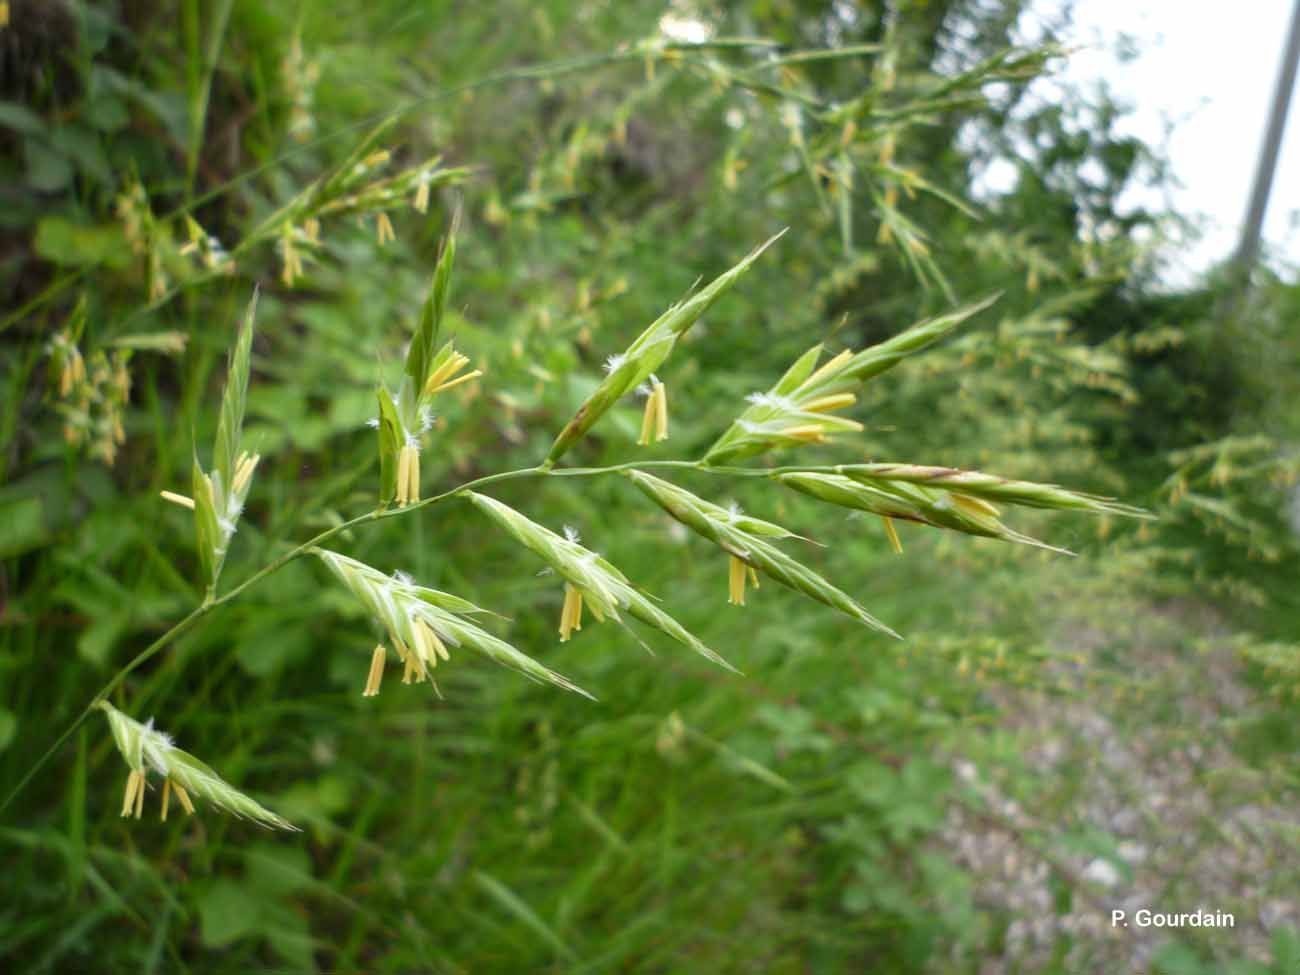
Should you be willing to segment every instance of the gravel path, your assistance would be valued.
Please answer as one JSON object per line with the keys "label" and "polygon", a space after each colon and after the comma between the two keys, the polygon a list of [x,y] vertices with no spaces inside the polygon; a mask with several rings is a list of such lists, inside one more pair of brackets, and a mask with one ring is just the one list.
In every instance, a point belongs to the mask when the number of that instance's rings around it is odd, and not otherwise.
{"label": "gravel path", "polygon": [[[1044,971],[1058,957],[1065,971],[1149,972],[1152,960],[1173,937],[1222,961],[1246,958],[1268,963],[1275,928],[1300,926],[1300,876],[1295,855],[1300,834],[1300,808],[1279,800],[1287,791],[1227,747],[1231,725],[1254,706],[1256,694],[1239,682],[1239,662],[1222,627],[1208,611],[1185,604],[1165,604],[1122,618],[1122,636],[1079,620],[1061,623],[1051,642],[1075,659],[1049,668],[1065,692],[998,691],[1005,727],[1023,736],[1030,773],[1049,790],[1018,803],[969,756],[955,759],[955,769],[977,800],[953,810],[942,841],[978,878],[983,903],[1012,917],[1002,955],[982,963],[981,975]],[[1230,912],[1236,920],[1233,929],[1138,927],[1137,912],[1143,908],[1159,913]],[[1075,891],[1071,904],[1061,904],[1053,873],[1065,874]],[[1111,910],[1124,910],[1128,926],[1111,926]]]}

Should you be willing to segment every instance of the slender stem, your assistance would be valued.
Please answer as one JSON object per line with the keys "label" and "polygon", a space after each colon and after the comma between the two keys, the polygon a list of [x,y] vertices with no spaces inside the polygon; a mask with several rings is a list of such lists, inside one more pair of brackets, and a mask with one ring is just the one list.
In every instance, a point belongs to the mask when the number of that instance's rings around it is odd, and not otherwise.
{"label": "slender stem", "polygon": [[[28,770],[0,804],[0,811],[5,810],[91,714],[99,703],[104,700],[133,672],[219,607],[232,600],[248,588],[341,533],[367,523],[414,512],[452,498],[474,488],[502,481],[547,474],[539,468],[531,467],[484,476],[464,483],[453,489],[406,507],[371,511],[320,533],[273,560],[238,585],[217,597],[210,589],[202,603],[123,666],[93,698],[76,718]],[[592,469],[586,473],[604,473],[603,469]]]}
{"label": "slender stem", "polygon": [[6,809],[31,780],[51,759],[94,710],[100,701],[104,700],[133,672],[219,607],[234,599],[253,585],[335,537],[358,526],[408,514],[446,501],[473,489],[500,482],[531,477],[591,477],[644,468],[669,468],[691,470],[728,476],[765,477],[781,472],[811,469],[806,467],[757,469],[708,466],[701,461],[672,460],[630,462],[606,467],[549,469],[539,465],[483,476],[411,505],[371,511],[324,531],[284,553],[220,596],[215,595],[215,587],[208,590],[202,603],[123,666],[92,699],[72,723],[50,746],[23,776],[0,805],[0,811]]}
{"label": "slender stem", "polygon": [[5,810],[36,774],[57,752],[100,703],[109,696],[129,673],[195,624],[198,620],[209,612],[216,603],[206,602],[191,611],[187,616],[158,638],[122,669],[101,689],[72,723],[49,747],[21,778],[0,805],[0,811]]}
{"label": "slender stem", "polygon": [[[187,155],[186,192],[187,200],[192,200],[194,187],[205,130],[213,81],[234,0],[223,0],[217,6],[207,47],[203,54],[200,77],[193,80],[190,93],[190,135]],[[192,14],[195,21],[193,26],[196,33],[200,30],[198,9],[193,7]]]}
{"label": "slender stem", "polygon": [[701,463],[697,461],[638,461],[598,468],[570,468],[552,469],[548,473],[554,476],[596,476],[628,470],[647,468],[673,468],[695,470],[702,470]]}

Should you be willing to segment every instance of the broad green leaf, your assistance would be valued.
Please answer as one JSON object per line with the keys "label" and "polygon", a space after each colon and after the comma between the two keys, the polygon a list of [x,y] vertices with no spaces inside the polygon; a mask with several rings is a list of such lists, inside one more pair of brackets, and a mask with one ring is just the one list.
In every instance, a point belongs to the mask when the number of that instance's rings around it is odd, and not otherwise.
{"label": "broad green leaf", "polygon": [[242,939],[259,933],[263,904],[260,898],[251,895],[246,886],[227,879],[218,879],[197,897],[200,925],[200,938],[204,946],[210,948],[222,948]]}
{"label": "broad green leaf", "polygon": [[37,226],[33,247],[38,255],[55,264],[72,267],[88,267],[101,264],[120,270],[129,264],[131,257],[120,227],[114,224],[100,225],[87,225],[75,223],[63,217],[52,216],[41,219]]}

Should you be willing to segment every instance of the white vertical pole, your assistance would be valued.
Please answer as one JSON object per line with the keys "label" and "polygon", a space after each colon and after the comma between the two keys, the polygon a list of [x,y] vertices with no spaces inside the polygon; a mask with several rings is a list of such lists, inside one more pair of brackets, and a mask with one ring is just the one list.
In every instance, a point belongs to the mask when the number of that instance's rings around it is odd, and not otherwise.
{"label": "white vertical pole", "polygon": [[1278,76],[1268,123],[1255,174],[1243,232],[1234,260],[1239,274],[1248,275],[1258,255],[1263,221],[1266,211],[1297,73],[1297,63],[1300,59],[1300,0],[1295,1],[1289,31]]}

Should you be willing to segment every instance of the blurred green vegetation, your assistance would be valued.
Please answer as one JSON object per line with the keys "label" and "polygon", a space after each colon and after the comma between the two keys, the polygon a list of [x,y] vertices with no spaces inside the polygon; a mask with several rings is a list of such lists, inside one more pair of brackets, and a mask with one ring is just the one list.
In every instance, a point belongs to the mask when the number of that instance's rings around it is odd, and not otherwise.
{"label": "blurred green vegetation", "polygon": [[[4,808],[0,953],[8,971],[1044,971],[1093,971],[1135,961],[1164,972],[1294,972],[1300,946],[1294,865],[1300,605],[1295,593],[1296,285],[1265,269],[1245,296],[1229,276],[1175,294],[1160,284],[1156,241],[1170,215],[1122,210],[1125,188],[1166,178],[1158,157],[1116,130],[1123,109],[1102,97],[1043,97],[1033,82],[1060,60],[1050,33],[1025,38],[1024,2],[488,4],[12,1],[0,39],[0,344],[0,785],[7,796],[103,685],[204,598],[190,516],[157,493],[189,490],[191,459],[213,441],[226,354],[254,285],[261,287],[245,443],[264,457],[224,571],[227,588],[310,536],[373,508],[378,494],[373,389],[396,381],[442,239],[459,223],[448,334],[486,375],[446,396],[422,459],[426,496],[485,474],[535,465],[615,354],[671,303],[786,226],[790,230],[689,334],[667,365],[672,439],[638,449],[639,404],[618,405],[565,459],[575,465],[696,457],[810,344],[857,349],[993,290],[1003,298],[951,339],[874,381],[853,414],[867,430],[781,457],[811,463],[895,461],[965,467],[1113,495],[1158,512],[1154,526],[1034,512],[1016,527],[1081,554],[1077,559],[905,525],[898,557],[879,526],[763,483],[692,473],[677,483],[826,543],[797,553],[907,638],[897,644],[774,585],[728,607],[724,555],[679,529],[619,477],[503,483],[492,494],[554,530],[567,524],[747,676],[736,677],[653,635],[653,656],[610,624],[557,643],[562,586],[463,501],[349,530],[339,550],[503,613],[496,632],[600,697],[597,706],[461,654],[439,673],[440,699],[424,684],[359,695],[375,633],[355,602],[314,560],[297,561],[255,585],[125,678],[111,698],[126,713],[158,725],[305,832],[275,836],[201,806],[194,818],[120,820],[123,767],[100,716],[85,722]],[[321,215],[317,241],[299,194],[353,168],[382,122],[376,180],[442,159],[426,212],[386,202],[396,239],[380,243],[378,210],[363,202]],[[1131,884],[1159,910],[1237,910],[1238,930],[1164,932],[1149,945],[1116,940],[1107,913]],[[1131,744],[1149,760],[1128,782],[1140,824],[1101,814],[1095,792],[1101,754]],[[1026,871],[1017,902],[971,849],[997,836]],[[1124,844],[1220,852],[1250,879],[1190,855],[1148,869]],[[1019,181],[1005,194],[979,190],[982,168],[998,153],[1017,162]],[[1261,812],[1257,834],[1233,833],[1242,805]],[[1173,807],[1142,802],[1174,789]]]}

